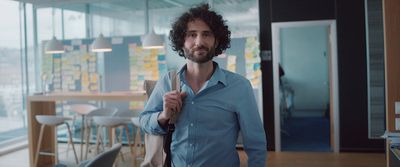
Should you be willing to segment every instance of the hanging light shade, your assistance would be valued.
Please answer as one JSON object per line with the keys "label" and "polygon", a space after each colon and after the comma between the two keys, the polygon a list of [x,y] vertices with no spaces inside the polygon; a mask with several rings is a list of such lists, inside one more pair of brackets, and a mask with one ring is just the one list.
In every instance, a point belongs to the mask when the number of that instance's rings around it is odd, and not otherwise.
{"label": "hanging light shade", "polygon": [[145,25],[146,34],[143,36],[141,38],[142,45],[143,49],[159,49],[164,47],[163,42],[163,36],[161,35],[157,35],[153,28],[149,33],[149,0],[146,0],[145,3]]}
{"label": "hanging light shade", "polygon": [[142,43],[142,47],[145,49],[159,49],[164,47],[163,42],[163,37],[164,36],[155,34],[154,30],[153,29],[150,33],[143,36],[142,37],[141,39]]}
{"label": "hanging light shade", "polygon": [[47,54],[55,54],[64,53],[64,47],[62,43],[58,40],[57,39],[54,35],[53,38],[49,41],[46,43],[45,52]]}
{"label": "hanging light shade", "polygon": [[111,43],[107,40],[104,38],[103,34],[100,34],[99,37],[94,40],[92,44],[92,52],[111,52],[112,50]]}

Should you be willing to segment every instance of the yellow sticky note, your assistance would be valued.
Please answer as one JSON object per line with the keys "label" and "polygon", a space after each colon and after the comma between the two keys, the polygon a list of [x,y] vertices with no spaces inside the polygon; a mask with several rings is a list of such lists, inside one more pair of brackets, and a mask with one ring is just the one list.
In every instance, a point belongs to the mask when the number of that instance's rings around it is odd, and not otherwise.
{"label": "yellow sticky note", "polygon": [[98,79],[98,75],[96,74],[92,74],[94,73],[90,74],[90,82],[93,83],[97,83]]}

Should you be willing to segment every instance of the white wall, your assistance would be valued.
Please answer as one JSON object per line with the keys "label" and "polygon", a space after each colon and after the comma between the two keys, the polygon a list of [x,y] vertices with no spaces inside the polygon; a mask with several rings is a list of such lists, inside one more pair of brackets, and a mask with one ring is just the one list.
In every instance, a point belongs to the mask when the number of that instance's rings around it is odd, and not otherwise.
{"label": "white wall", "polygon": [[328,26],[313,26],[309,27],[294,27],[284,28],[280,31],[281,43],[281,64],[285,72],[285,78],[294,90],[294,109],[297,110],[309,111],[314,110],[323,110],[327,109],[329,101],[328,61]]}

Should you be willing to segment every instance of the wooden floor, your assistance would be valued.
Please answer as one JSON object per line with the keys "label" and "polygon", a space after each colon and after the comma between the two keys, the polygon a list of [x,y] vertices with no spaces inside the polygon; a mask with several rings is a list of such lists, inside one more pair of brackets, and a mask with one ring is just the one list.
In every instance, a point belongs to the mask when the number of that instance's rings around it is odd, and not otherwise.
{"label": "wooden floor", "polygon": [[[321,153],[299,152],[282,152],[278,153],[274,152],[268,152],[267,161],[267,167],[385,167],[385,153],[342,153],[338,154],[332,153]],[[0,156],[0,167],[12,166],[15,167],[29,167],[28,153],[27,149],[23,149],[6,155]],[[241,162],[241,167],[246,167],[247,158],[244,151],[239,151]],[[119,167],[131,166],[125,163],[120,163]],[[66,156],[60,155],[60,159]],[[72,158],[71,154],[69,157]]]}
{"label": "wooden floor", "polygon": [[[306,152],[268,152],[267,159],[267,167],[386,167],[385,154],[383,153],[340,153],[336,154],[323,152],[324,153]],[[247,162],[247,158],[243,151],[239,151],[241,159],[241,167],[246,167],[247,165],[242,162]]]}

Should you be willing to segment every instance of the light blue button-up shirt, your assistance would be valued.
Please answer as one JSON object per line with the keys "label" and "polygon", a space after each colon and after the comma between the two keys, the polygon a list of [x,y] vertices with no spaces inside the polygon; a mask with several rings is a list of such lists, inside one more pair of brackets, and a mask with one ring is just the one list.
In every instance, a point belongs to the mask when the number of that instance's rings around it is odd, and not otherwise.
{"label": "light blue button-up shirt", "polygon": [[[183,102],[183,107],[180,115],[175,125],[171,146],[172,162],[172,166],[179,167],[185,167],[189,166],[200,167],[239,167],[240,163],[238,154],[235,146],[237,141],[239,130],[243,138],[244,151],[248,154],[248,167],[265,167],[266,159],[266,139],[263,127],[258,111],[253,90],[249,81],[240,75],[221,69],[214,63],[216,68],[211,78],[199,92],[195,94],[187,83],[184,76],[185,66],[178,72],[181,82],[181,92],[187,92],[187,96]],[[156,134],[165,134],[166,132],[158,123],[157,119],[158,115],[163,109],[163,95],[171,90],[170,78],[168,74],[157,82],[156,86],[147,103],[144,110],[140,115],[140,122],[142,127],[147,133]]]}

